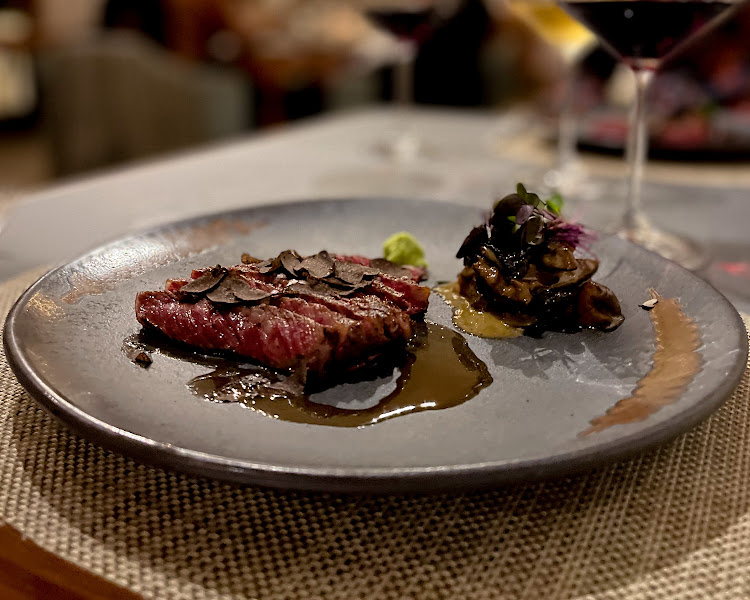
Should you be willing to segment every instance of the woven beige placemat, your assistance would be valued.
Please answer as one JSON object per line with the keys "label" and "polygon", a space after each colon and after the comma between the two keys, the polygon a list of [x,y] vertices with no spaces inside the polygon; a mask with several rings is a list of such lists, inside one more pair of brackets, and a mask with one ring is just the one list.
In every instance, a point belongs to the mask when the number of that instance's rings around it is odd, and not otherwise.
{"label": "woven beige placemat", "polygon": [[[109,452],[70,433],[45,414],[18,385],[2,356],[0,365],[0,517],[45,549],[152,599],[454,599],[648,599],[735,600],[750,598],[750,373],[732,398],[707,422],[668,445],[630,461],[572,478],[487,492],[425,497],[359,497],[281,492],[237,487],[150,468]],[[27,276],[0,286],[0,315],[5,315],[10,305],[32,278]]]}

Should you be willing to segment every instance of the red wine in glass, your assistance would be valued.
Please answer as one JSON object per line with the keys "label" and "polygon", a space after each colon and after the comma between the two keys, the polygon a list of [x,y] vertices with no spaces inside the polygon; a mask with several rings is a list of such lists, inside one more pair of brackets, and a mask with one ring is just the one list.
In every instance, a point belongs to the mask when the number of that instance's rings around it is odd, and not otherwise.
{"label": "red wine in glass", "polygon": [[621,235],[693,270],[701,268],[708,258],[704,250],[692,242],[679,236],[661,231],[650,224],[641,207],[643,173],[647,147],[646,122],[646,93],[655,72],[662,64],[732,13],[731,8],[740,5],[737,0],[560,0],[562,7],[599,37],[600,41],[633,70],[636,82],[636,94],[626,151],[630,174],[626,209],[619,230]]}
{"label": "red wine in glass", "polygon": [[368,16],[377,24],[386,29],[401,39],[408,40],[416,44],[421,44],[429,37],[433,29],[434,8],[431,4],[426,6],[400,9],[392,6],[382,7],[372,7],[367,10]]}
{"label": "red wine in glass", "polygon": [[626,63],[639,63],[640,68],[654,68],[684,42],[700,31],[733,4],[729,1],[705,0],[662,1],[658,0],[600,1],[573,0],[565,3],[569,13],[595,33]]}

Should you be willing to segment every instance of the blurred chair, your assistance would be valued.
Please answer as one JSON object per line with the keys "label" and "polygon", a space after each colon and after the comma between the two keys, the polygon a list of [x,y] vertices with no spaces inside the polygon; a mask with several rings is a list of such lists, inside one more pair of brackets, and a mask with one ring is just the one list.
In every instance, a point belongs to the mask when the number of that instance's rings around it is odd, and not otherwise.
{"label": "blurred chair", "polygon": [[252,125],[252,86],[243,71],[210,65],[190,63],[176,57],[138,33],[126,31],[112,31],[77,45],[47,51],[40,56],[39,66],[43,111],[58,174],[65,175],[207,143],[245,130]]}

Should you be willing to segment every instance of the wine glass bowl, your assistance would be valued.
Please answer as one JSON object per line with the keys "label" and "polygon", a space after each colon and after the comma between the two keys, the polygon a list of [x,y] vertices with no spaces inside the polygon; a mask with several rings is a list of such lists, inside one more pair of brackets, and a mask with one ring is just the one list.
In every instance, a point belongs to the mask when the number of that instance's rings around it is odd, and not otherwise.
{"label": "wine glass bowl", "polygon": [[626,153],[630,173],[627,201],[619,231],[621,235],[687,267],[696,270],[705,265],[708,257],[698,245],[678,235],[661,231],[650,223],[642,209],[642,182],[647,149],[646,114],[646,94],[656,71],[667,62],[731,14],[731,10],[743,0],[561,0],[560,5],[572,16],[596,34],[603,46],[631,68],[636,81],[636,94],[630,122]]}
{"label": "wine glass bowl", "polygon": [[389,31],[398,38],[419,44],[428,38],[433,28],[432,20],[436,13],[434,4],[428,1],[396,3],[381,2],[377,3],[373,0],[366,8],[365,12],[373,22]]}
{"label": "wine glass bowl", "polygon": [[667,58],[679,51],[680,47],[692,41],[696,35],[704,31],[736,3],[729,0],[569,0],[562,3],[570,14],[596,34],[608,49],[633,68],[657,70]]}

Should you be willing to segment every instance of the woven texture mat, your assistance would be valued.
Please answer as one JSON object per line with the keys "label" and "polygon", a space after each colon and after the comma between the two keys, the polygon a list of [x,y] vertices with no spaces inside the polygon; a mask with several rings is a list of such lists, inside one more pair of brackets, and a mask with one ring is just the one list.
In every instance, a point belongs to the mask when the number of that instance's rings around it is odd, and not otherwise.
{"label": "woven texture mat", "polygon": [[[111,453],[72,434],[46,415],[19,386],[2,356],[0,369],[0,517],[39,545],[91,571],[152,599],[421,599],[679,599],[750,599],[750,370],[734,396],[707,422],[670,444],[636,459],[575,477],[487,492],[423,497],[361,497],[280,492],[230,486],[148,467]],[[0,309],[2,316],[32,278],[27,276],[0,286]]]}

